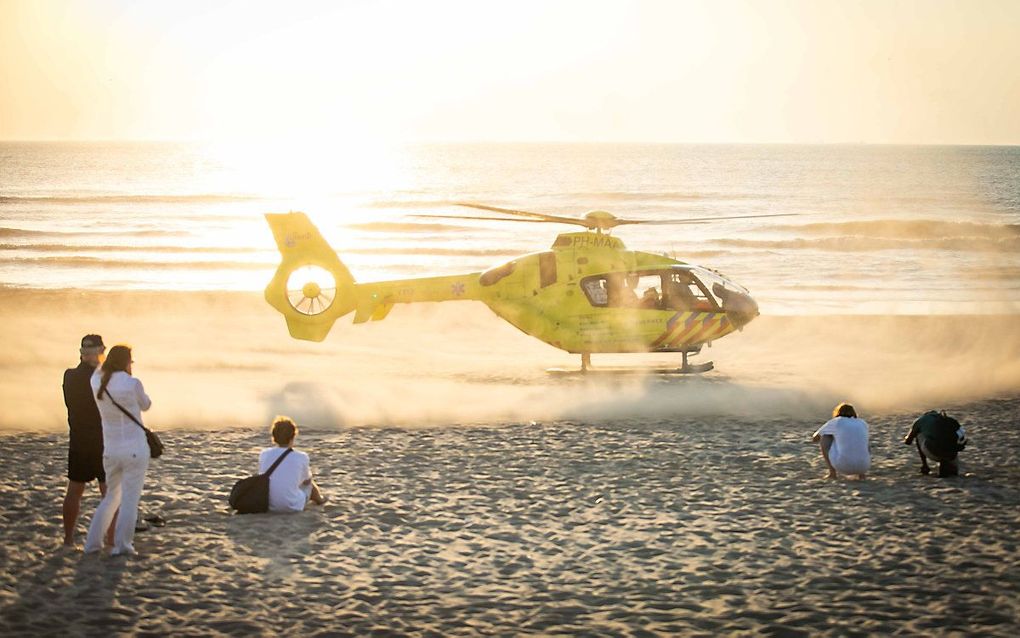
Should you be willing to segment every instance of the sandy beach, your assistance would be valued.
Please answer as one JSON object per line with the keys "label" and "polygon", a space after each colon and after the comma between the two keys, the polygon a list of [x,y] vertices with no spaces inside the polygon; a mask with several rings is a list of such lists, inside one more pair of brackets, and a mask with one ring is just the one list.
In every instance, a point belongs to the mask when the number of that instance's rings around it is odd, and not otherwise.
{"label": "sandy beach", "polygon": [[[256,295],[124,294],[5,291],[0,309],[5,350],[0,475],[0,633],[7,635],[609,635],[1015,635],[1020,626],[1020,566],[1015,539],[1020,520],[1020,436],[1016,320],[1010,317],[765,317],[709,350],[719,369],[703,377],[549,378],[544,367],[576,365],[573,358],[522,336],[480,308],[457,305],[398,308],[385,323],[338,327],[325,344],[294,343]],[[146,421],[161,431],[169,452],[150,467],[141,512],[164,516],[167,525],[137,534],[134,559],[87,556],[58,547],[67,440],[58,381],[80,335],[92,330],[135,345],[136,370],[155,401]],[[267,414],[292,413],[303,427],[299,440],[330,503],[297,515],[231,516],[225,501],[231,483],[253,471],[257,452],[268,443]],[[810,434],[840,398],[853,401],[872,428],[873,470],[867,481],[828,481]],[[961,457],[962,477],[945,480],[919,475],[916,454],[899,440],[920,410],[945,407],[968,427],[971,443]],[[99,498],[93,485],[83,503],[82,534]]]}
{"label": "sandy beach", "polygon": [[[6,635],[211,634],[248,635],[711,635],[738,632],[772,635],[1014,635],[1020,624],[1020,568],[1015,535],[1020,525],[1020,432],[1016,423],[1020,397],[952,407],[968,423],[973,443],[963,454],[963,477],[945,480],[919,476],[915,456],[897,441],[910,414],[872,416],[873,474],[867,481],[822,481],[823,467],[807,437],[812,421],[718,418],[503,424],[497,427],[375,428],[303,432],[300,439],[331,502],[298,515],[233,516],[226,508],[227,486],[250,468],[266,433],[250,430],[165,432],[170,453],[151,467],[141,509],[164,516],[167,525],[136,535],[138,558],[87,557],[57,548],[64,436],[27,434],[0,437],[0,509],[5,539],[0,555],[0,631]],[[87,517],[97,503],[92,489],[83,507]]]}

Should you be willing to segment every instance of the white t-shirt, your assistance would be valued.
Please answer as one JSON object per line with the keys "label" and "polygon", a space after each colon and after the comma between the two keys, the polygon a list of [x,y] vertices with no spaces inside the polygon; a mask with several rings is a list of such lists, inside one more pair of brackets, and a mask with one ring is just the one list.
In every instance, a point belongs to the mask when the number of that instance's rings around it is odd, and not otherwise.
{"label": "white t-shirt", "polygon": [[[306,453],[294,450],[280,463],[270,476],[269,503],[269,512],[297,512],[304,510],[310,491],[310,486],[302,487],[302,483],[311,478],[309,457]],[[288,449],[278,446],[265,449],[259,454],[259,474],[264,473]]]}
{"label": "white t-shirt", "polygon": [[869,470],[870,466],[869,436],[867,423],[859,418],[839,416],[832,419],[825,423],[815,434],[820,436],[831,435],[834,439],[829,451],[829,460],[839,474],[864,474]]}

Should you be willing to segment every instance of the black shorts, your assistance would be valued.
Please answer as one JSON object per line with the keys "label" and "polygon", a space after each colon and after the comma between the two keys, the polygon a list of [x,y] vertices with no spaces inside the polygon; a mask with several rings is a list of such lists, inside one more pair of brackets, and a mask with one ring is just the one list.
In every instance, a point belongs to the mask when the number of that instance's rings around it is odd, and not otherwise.
{"label": "black shorts", "polygon": [[106,477],[103,462],[102,447],[71,446],[68,452],[68,465],[67,478],[71,481],[86,483],[96,479],[100,482],[106,482]]}

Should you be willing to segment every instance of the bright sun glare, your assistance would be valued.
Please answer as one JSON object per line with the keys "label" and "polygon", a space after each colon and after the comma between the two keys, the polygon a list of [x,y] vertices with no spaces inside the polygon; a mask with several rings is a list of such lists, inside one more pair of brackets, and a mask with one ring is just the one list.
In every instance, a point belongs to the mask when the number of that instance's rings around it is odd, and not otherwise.
{"label": "bright sun glare", "polygon": [[[796,0],[782,3],[729,1],[548,2],[486,3],[451,0],[424,2],[202,2],[130,2],[126,0],[3,0],[0,4],[0,138],[13,139],[328,140],[350,149],[419,141],[730,142],[1017,143],[1020,139],[1020,84],[1010,81],[1020,60],[1020,2],[990,0],[974,5],[942,0],[923,2]],[[344,172],[359,170],[353,161]]]}

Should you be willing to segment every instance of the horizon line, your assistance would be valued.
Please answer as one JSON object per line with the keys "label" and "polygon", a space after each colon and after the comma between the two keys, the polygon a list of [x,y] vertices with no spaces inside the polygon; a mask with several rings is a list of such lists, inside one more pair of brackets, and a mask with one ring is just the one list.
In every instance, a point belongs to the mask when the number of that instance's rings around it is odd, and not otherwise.
{"label": "horizon line", "polygon": [[[383,139],[377,145],[382,147],[426,145],[561,145],[671,146],[879,146],[899,147],[1020,147],[1020,141],[987,143],[965,142],[879,142],[857,141],[816,141],[806,142],[784,141],[685,141],[607,140],[515,140],[457,139],[387,140]],[[262,140],[246,138],[220,139],[102,138],[77,138],[69,139],[47,138],[0,138],[2,144],[16,143],[27,144],[108,144],[112,143],[135,144],[246,144],[262,141],[279,144],[279,139]],[[297,142],[313,141],[321,143],[321,139],[299,137],[284,141]]]}

